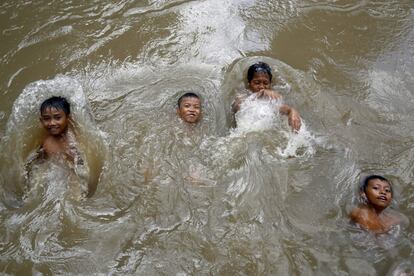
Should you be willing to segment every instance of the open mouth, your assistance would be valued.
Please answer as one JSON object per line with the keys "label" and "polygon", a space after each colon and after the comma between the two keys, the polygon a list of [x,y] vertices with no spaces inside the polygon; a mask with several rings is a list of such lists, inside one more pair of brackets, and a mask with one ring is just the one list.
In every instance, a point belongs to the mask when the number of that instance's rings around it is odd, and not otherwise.
{"label": "open mouth", "polygon": [[388,197],[383,196],[379,196],[378,199],[382,201],[388,201],[387,198]]}

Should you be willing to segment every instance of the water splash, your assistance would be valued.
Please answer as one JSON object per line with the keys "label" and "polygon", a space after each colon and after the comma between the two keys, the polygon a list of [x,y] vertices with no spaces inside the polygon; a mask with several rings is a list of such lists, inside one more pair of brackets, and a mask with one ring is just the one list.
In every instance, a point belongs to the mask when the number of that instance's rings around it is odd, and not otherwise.
{"label": "water splash", "polygon": [[[28,159],[33,152],[37,150],[43,139],[44,135],[42,127],[38,124],[39,108],[44,100],[53,96],[61,96],[66,98],[71,104],[71,115],[73,119],[78,137],[79,150],[83,153],[85,163],[89,168],[90,173],[88,176],[91,187],[90,188],[94,191],[103,166],[104,158],[106,151],[103,135],[96,126],[92,117],[88,101],[80,83],[74,79],[63,75],[59,75],[51,80],[42,80],[29,84],[23,91],[14,103],[12,113],[8,121],[5,136],[2,138],[1,145],[4,150],[0,156],[1,160],[7,165],[2,168],[3,181],[2,185],[5,190],[16,194],[20,194],[27,189],[27,184],[25,179],[26,171],[25,166]],[[82,179],[85,177],[85,168],[75,167],[75,171],[80,173]]]}
{"label": "water splash", "polygon": [[284,137],[288,144],[283,144],[277,148],[277,152],[280,156],[285,158],[292,157],[312,156],[315,152],[314,144],[316,140],[314,136],[308,131],[305,123],[302,119],[302,125],[299,131],[295,133],[287,129],[285,122],[278,111],[283,101],[258,99],[255,94],[252,94],[242,103],[240,109],[235,116],[237,127],[231,131],[230,136],[235,137],[241,136],[251,132],[262,131],[276,128],[280,129],[280,132]]}
{"label": "water splash", "polygon": [[317,141],[315,137],[307,130],[305,122],[302,119],[302,125],[298,133],[294,133],[286,131],[283,131],[283,133],[286,137],[288,142],[284,148],[280,147],[278,149],[278,154],[283,157],[287,158],[288,157],[298,157],[311,156],[315,154],[316,150],[314,146]]}
{"label": "water splash", "polygon": [[232,135],[236,135],[254,131],[259,131],[269,129],[277,125],[280,125],[280,117],[277,111],[281,105],[281,101],[258,99],[255,94],[252,94],[241,104],[240,109],[235,115],[237,127],[232,131]]}

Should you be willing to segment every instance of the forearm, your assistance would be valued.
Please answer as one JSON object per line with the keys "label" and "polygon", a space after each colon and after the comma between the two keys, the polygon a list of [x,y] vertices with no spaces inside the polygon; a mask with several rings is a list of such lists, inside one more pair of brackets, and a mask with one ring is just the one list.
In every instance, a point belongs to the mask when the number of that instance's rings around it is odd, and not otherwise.
{"label": "forearm", "polygon": [[240,106],[244,98],[239,96],[239,97],[236,98],[232,104],[232,109],[233,113],[237,113],[240,109]]}
{"label": "forearm", "polygon": [[300,114],[293,108],[287,105],[284,104],[279,107],[279,111],[280,113],[285,115],[288,116],[288,122],[294,131],[298,131],[300,129],[301,125],[301,121]]}
{"label": "forearm", "polygon": [[292,108],[289,106],[285,104],[283,104],[279,107],[279,111],[281,114],[289,116],[292,112],[293,108]]}
{"label": "forearm", "polygon": [[30,177],[32,169],[33,164],[39,161],[39,160],[43,160],[46,159],[46,154],[43,148],[39,148],[38,150],[30,155],[27,160],[24,167],[26,180],[30,179]]}

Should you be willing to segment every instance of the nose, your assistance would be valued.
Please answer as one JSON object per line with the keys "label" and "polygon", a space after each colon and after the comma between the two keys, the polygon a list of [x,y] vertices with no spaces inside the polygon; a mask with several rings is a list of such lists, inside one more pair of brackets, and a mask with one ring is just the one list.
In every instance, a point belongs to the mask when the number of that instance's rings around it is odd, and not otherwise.
{"label": "nose", "polygon": [[56,124],[56,120],[52,119],[51,119],[49,123],[50,126],[55,126]]}

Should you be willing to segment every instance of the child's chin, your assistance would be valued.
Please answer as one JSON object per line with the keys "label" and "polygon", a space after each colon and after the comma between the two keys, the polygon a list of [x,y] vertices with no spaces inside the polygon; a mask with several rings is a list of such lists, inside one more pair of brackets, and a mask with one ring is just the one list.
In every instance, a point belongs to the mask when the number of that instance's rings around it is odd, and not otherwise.
{"label": "child's chin", "polygon": [[49,134],[53,136],[59,136],[61,133],[61,131],[49,131]]}

